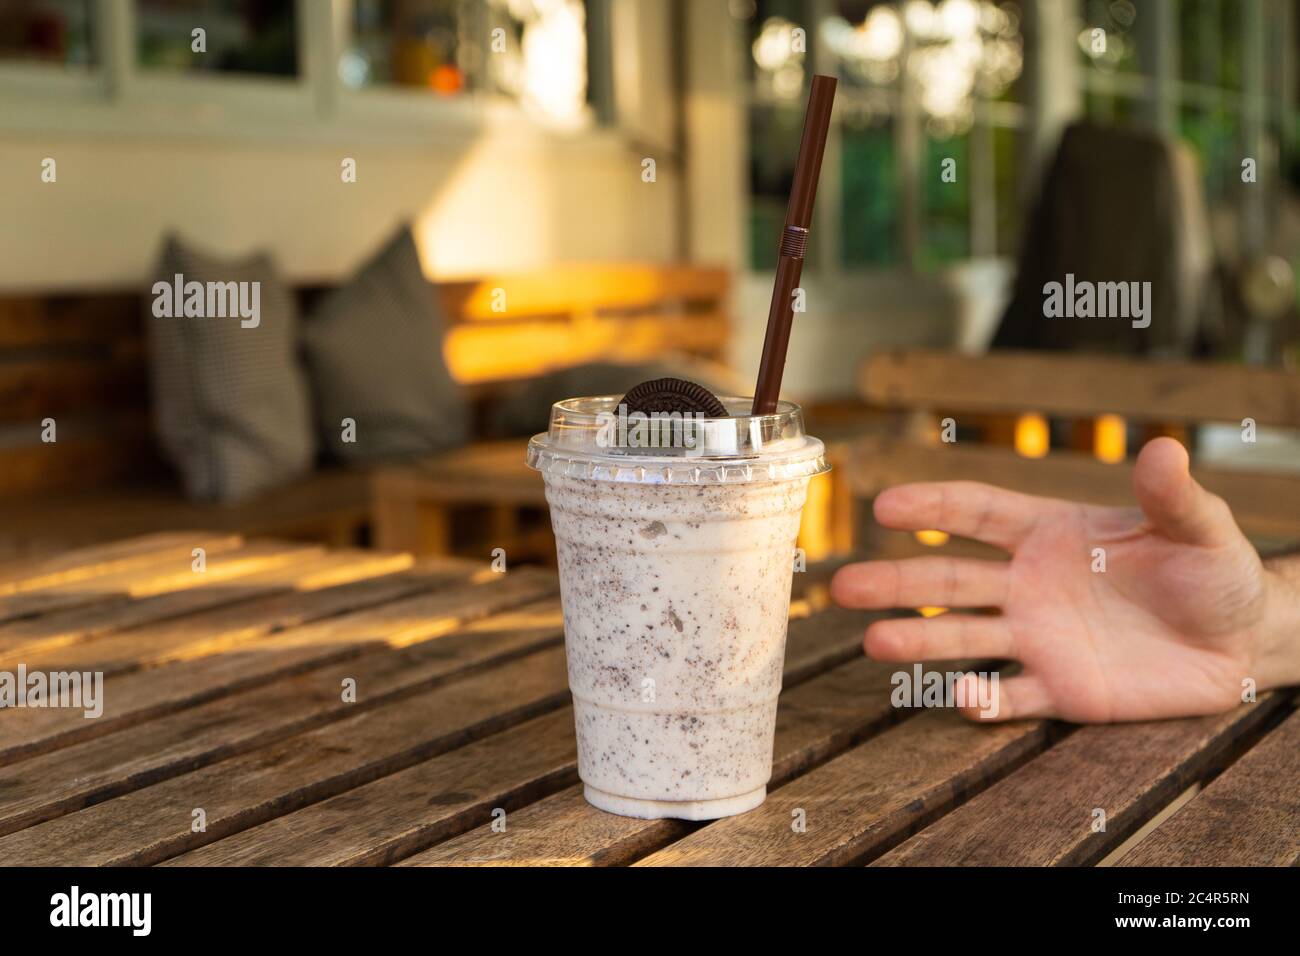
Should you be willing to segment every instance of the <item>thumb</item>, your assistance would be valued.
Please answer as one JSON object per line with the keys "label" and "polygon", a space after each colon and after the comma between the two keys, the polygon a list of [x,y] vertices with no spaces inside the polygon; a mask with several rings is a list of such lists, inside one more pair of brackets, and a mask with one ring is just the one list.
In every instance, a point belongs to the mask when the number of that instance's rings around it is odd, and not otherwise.
{"label": "thumb", "polygon": [[1189,474],[1189,456],[1184,447],[1172,438],[1162,437],[1153,440],[1143,447],[1138,457],[1133,476],[1134,490],[1139,506],[1155,528],[1174,541],[1193,545],[1212,546],[1226,543],[1239,534],[1229,508],[1224,501],[1201,487]]}

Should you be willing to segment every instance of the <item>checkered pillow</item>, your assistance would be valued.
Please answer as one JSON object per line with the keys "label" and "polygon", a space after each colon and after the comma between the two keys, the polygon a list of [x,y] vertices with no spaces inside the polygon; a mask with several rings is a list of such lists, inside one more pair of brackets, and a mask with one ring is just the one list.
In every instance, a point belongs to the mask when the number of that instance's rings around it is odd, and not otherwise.
{"label": "checkered pillow", "polygon": [[304,321],[304,346],[322,443],[338,458],[349,463],[407,458],[461,445],[468,430],[466,398],[449,373],[442,355],[442,326],[439,305],[432,286],[421,271],[417,250],[408,227],[404,227],[345,285],[326,296]]}
{"label": "checkered pillow", "polygon": [[[292,294],[280,279],[270,255],[260,254],[241,260],[221,260],[168,237],[145,303],[150,339],[154,426],[165,457],[179,470],[187,495],[196,500],[229,502],[244,499],[297,478],[312,469],[315,451],[305,376],[297,358],[297,317]],[[255,327],[242,327],[240,315],[160,317],[156,316],[154,282],[173,284],[178,273],[186,282],[260,283],[259,321]]]}

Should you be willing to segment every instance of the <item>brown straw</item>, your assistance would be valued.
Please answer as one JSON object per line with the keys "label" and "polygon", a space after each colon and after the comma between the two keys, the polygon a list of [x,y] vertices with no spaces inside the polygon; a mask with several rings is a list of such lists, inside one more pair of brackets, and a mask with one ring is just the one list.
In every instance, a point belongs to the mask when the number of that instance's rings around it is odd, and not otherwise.
{"label": "brown straw", "polygon": [[777,407],[793,318],[792,295],[799,282],[836,87],[836,79],[816,74],[813,78],[780,247],[780,253],[752,410],[753,415],[774,413]]}

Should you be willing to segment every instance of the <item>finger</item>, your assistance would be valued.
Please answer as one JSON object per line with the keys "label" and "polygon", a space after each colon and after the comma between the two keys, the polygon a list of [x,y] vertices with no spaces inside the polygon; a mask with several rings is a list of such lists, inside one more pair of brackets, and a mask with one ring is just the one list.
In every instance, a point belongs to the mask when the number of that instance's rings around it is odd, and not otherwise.
{"label": "finger", "polygon": [[867,630],[864,645],[867,654],[874,659],[884,661],[940,660],[973,657],[988,657],[1005,658],[1015,656],[1011,631],[1002,617],[989,615],[944,614],[931,618],[900,618],[873,622]]}
{"label": "finger", "polygon": [[1036,676],[1024,675],[1003,679],[996,672],[986,678],[974,673],[968,673],[954,685],[954,692],[963,705],[958,708],[965,718],[982,722],[1002,722],[1012,720],[1048,717],[1054,713],[1047,687]]}
{"label": "finger", "polygon": [[1141,509],[1156,528],[1172,540],[1193,545],[1213,546],[1228,543],[1241,535],[1225,501],[1201,487],[1189,473],[1189,454],[1177,440],[1162,437],[1149,442],[1139,453],[1133,476],[1134,492]]}
{"label": "finger", "polygon": [[889,560],[868,561],[845,566],[836,573],[831,584],[831,595],[840,606],[867,609],[931,606],[952,607],[977,607],[1000,606],[1006,601],[1009,579],[1007,562],[932,556],[897,561]]}
{"label": "finger", "polygon": [[1031,532],[1040,514],[1053,502],[1048,499],[1021,494],[978,482],[953,481],[907,484],[893,487],[880,493],[875,500],[874,511],[877,521],[885,527],[900,530],[938,530],[984,542],[1011,552]]}

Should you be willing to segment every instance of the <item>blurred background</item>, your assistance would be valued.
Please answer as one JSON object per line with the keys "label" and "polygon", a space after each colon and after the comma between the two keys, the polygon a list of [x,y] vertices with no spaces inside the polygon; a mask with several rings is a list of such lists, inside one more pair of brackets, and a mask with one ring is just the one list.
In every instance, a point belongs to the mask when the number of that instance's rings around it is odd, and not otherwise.
{"label": "blurred background", "polygon": [[[253,516],[168,510],[140,493],[145,458],[166,458],[149,478],[178,498],[176,442],[114,438],[106,464],[103,423],[158,434],[158,374],[142,306],[167,236],[179,236],[219,261],[267,251],[310,328],[314,305],[345,284],[407,223],[424,277],[436,284],[445,370],[470,407],[458,439],[406,446],[404,460],[515,437],[543,424],[546,404],[566,391],[617,390],[663,368],[684,369],[719,388],[745,388],[757,368],[777,248],[811,75],[830,74],[840,81],[803,282],[809,306],[796,322],[784,391],[809,406],[814,430],[845,441],[882,427],[881,405],[909,405],[905,435],[929,435],[963,397],[866,382],[873,354],[920,347],[975,358],[991,347],[1265,369],[1282,378],[1214,380],[1183,368],[1205,391],[1263,406],[1251,466],[1285,470],[1300,460],[1291,425],[1298,346],[1296,265],[1300,258],[1300,136],[1296,67],[1300,12],[1293,0],[904,0],[4,0],[0,15],[0,293],[0,456],[8,454],[8,548],[14,554],[181,519],[289,534],[313,525],[282,500]],[[982,400],[980,382],[1016,385],[1019,375],[962,366],[974,377],[960,434],[1034,458],[1057,448],[1120,464],[1153,432],[1179,435],[1212,464],[1239,450],[1239,403],[1189,394],[1185,415],[1162,404],[1139,429],[1142,375],[1099,365],[1096,410],[1032,391],[1062,378],[1049,367],[1023,379],[1030,393]],[[1124,320],[1044,320],[1041,286],[1068,273],[1101,281],[1152,281],[1154,324],[1141,335]],[[371,496],[357,521],[329,525],[334,540],[452,548],[451,517],[392,518],[383,536],[373,527],[388,505]],[[480,502],[431,464],[444,498],[470,508],[469,525],[519,533],[508,489]],[[510,444],[500,458],[458,459],[462,484],[476,485],[518,450]],[[34,443],[47,416],[69,424],[58,452]],[[822,530],[808,542],[822,554],[853,539],[851,531]],[[960,377],[941,368],[901,373],[904,384]],[[232,498],[295,487],[282,475]],[[108,489],[131,488],[135,504],[109,505]],[[1117,381],[1138,389],[1108,408]],[[825,500],[870,490],[824,488]],[[321,385],[308,359],[317,418]],[[57,180],[41,179],[48,158],[57,161]],[[324,439],[311,467],[332,460]],[[56,513],[31,504],[61,495]]]}

